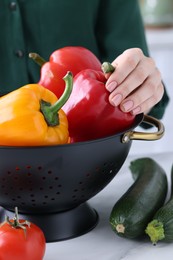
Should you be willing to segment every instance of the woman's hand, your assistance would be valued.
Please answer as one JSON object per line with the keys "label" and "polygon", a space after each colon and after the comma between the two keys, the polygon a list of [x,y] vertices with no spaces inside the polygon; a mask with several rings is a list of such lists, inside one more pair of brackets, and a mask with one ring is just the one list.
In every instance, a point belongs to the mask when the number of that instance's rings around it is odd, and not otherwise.
{"label": "woman's hand", "polygon": [[133,48],[125,51],[112,62],[112,64],[115,68],[115,70],[109,77],[106,84],[106,88],[110,93],[109,100],[112,105],[116,106],[120,105],[121,110],[125,112],[130,112],[135,115],[143,112],[144,113],[148,112],[154,105],[160,101],[162,97],[164,92],[164,88],[161,79],[161,75],[154,62],[153,59],[144,55],[141,49],[137,48]]}

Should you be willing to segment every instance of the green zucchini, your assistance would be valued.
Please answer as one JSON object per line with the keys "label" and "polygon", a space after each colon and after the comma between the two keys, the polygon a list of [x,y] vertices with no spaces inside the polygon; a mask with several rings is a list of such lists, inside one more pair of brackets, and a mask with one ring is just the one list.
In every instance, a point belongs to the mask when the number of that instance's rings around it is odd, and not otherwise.
{"label": "green zucchini", "polygon": [[112,209],[109,221],[112,229],[117,235],[122,236],[128,238],[136,238],[145,234],[145,230],[147,223],[151,220],[155,213],[163,204],[165,200],[167,193],[167,188],[168,186],[166,174],[160,165],[156,163],[153,159],[149,158],[140,158],[131,162],[129,167],[131,171],[132,175],[134,179],[134,183],[130,187],[124,194],[116,203]]}
{"label": "green zucchini", "polygon": [[162,240],[166,242],[170,242],[173,241],[173,167],[172,165],[171,176],[171,187],[172,193],[171,191],[171,196],[167,203],[158,210],[155,214],[152,221],[148,224],[145,233],[149,236],[152,243],[155,244],[160,240]]}

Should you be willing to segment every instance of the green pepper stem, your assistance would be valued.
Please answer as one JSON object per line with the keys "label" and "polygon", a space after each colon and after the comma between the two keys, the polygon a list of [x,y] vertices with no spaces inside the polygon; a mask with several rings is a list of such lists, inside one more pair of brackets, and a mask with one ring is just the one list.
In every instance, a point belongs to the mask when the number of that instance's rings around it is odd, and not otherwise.
{"label": "green pepper stem", "polygon": [[55,126],[59,124],[59,119],[58,112],[68,100],[72,91],[73,85],[73,77],[71,72],[67,72],[67,73],[64,77],[65,85],[65,89],[62,95],[55,104],[51,105],[51,104],[43,100],[40,101],[40,109],[44,116],[46,121],[49,126]]}
{"label": "green pepper stem", "polygon": [[29,53],[29,58],[30,58],[34,61],[41,67],[46,63],[46,59],[45,61],[39,54],[35,53]]}
{"label": "green pepper stem", "polygon": [[105,74],[114,72],[115,70],[115,68],[111,63],[107,62],[103,62],[102,67],[101,65],[102,70]]}

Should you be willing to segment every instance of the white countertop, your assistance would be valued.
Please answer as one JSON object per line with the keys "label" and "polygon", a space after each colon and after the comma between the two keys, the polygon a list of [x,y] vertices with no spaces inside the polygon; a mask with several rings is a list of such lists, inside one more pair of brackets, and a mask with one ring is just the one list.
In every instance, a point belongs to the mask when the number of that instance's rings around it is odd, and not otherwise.
{"label": "white countertop", "polygon": [[[44,260],[69,260],[73,259],[78,260],[93,260],[97,259],[102,260],[147,260],[164,260],[162,259],[172,260],[173,252],[173,243],[167,244],[169,243],[159,242],[156,247],[152,245],[147,237],[145,240],[136,240],[136,241],[118,237],[111,229],[109,222],[109,217],[112,207],[119,198],[127,189],[133,181],[128,167],[131,160],[141,157],[148,156],[153,158],[159,162],[161,166],[165,169],[168,175],[168,179],[169,181],[171,167],[173,163],[173,136],[172,132],[173,126],[172,122],[173,100],[173,90],[172,92],[173,82],[172,74],[173,66],[173,57],[170,58],[172,66],[165,63],[158,58],[160,68],[166,68],[166,72],[170,71],[170,75],[169,73],[163,75],[171,99],[165,115],[162,121],[166,129],[164,137],[162,139],[155,141],[133,141],[132,146],[126,161],[117,175],[102,191],[89,201],[89,204],[98,212],[100,220],[97,226],[91,231],[86,234],[79,237],[64,241],[51,243],[47,243]],[[154,40],[158,41],[162,39],[162,35],[160,32],[156,32],[151,35],[147,35],[149,38],[151,49],[153,48]],[[170,39],[173,40],[172,36],[168,32],[169,36],[168,44]],[[157,34],[160,34],[160,38],[155,39]],[[173,31],[169,31],[172,35]],[[163,34],[165,36],[166,30]],[[139,130],[143,131],[145,130],[141,129]]]}

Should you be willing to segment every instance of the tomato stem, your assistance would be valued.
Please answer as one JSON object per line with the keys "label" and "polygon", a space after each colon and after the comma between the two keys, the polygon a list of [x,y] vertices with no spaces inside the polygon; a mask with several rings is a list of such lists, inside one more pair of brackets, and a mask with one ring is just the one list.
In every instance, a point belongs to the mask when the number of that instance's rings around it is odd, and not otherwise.
{"label": "tomato stem", "polygon": [[2,225],[6,223],[7,223],[12,227],[18,229],[16,228],[20,228],[23,229],[25,237],[26,237],[27,233],[26,235],[27,228],[26,230],[26,226],[29,227],[30,227],[30,222],[29,222],[26,220],[25,220],[21,222],[20,222],[18,213],[18,209],[19,208],[15,207],[15,214],[13,219],[11,221],[9,217],[10,216],[6,216],[5,218],[5,222]]}

